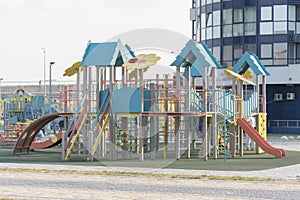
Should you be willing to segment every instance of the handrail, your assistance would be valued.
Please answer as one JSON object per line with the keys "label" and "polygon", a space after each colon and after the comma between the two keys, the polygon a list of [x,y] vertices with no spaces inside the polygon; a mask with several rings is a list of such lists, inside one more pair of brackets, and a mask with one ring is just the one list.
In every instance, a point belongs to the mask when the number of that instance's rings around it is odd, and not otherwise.
{"label": "handrail", "polygon": [[76,135],[75,133],[74,139],[70,146],[70,147],[67,152],[65,158],[65,160],[69,160],[68,159],[75,145],[76,139],[79,137],[81,129],[82,129],[85,121],[88,115],[86,114],[85,114],[82,120],[82,122],[78,129]]}
{"label": "handrail", "polygon": [[87,98],[88,94],[88,92],[86,91],[83,97],[83,99],[82,99],[80,104],[78,108],[77,109],[76,113],[74,115],[68,128],[66,132],[65,133],[65,137],[67,138],[72,129],[76,119],[77,119],[78,115],[84,104]]}
{"label": "handrail", "polygon": [[110,105],[110,102],[108,102],[104,111],[103,110],[103,114],[102,114],[100,119],[97,124],[96,129],[97,130],[93,130],[92,128],[93,133],[96,134],[94,133],[98,132],[99,129],[101,125],[105,115],[107,114],[108,109]]}
{"label": "handrail", "polygon": [[[101,105],[96,117],[93,122],[92,125],[92,126],[91,130],[94,131],[95,127],[98,123],[99,118],[101,114],[101,112],[103,108],[103,106],[104,106],[107,99],[110,95],[111,94],[107,93],[103,102]],[[107,113],[105,111],[105,109],[103,113]],[[109,104],[109,102],[106,103]]]}
{"label": "handrail", "polygon": [[[87,96],[87,92],[86,92],[78,110],[78,112],[80,112],[79,116],[78,113],[77,112],[78,117],[77,115],[77,120],[73,122],[72,126],[68,126],[71,127],[71,133],[68,127],[67,136],[69,135],[69,137],[66,144],[65,149],[66,150],[68,149],[68,145],[69,146],[75,131],[76,131],[76,128],[82,120],[88,105]],[[74,119],[71,120],[75,120],[76,118]],[[69,133],[69,131],[70,132],[70,136]],[[81,113],[80,111],[81,109]]]}
{"label": "handrail", "polygon": [[102,135],[108,122],[110,118],[110,117],[108,114],[100,131],[100,132],[97,137],[95,142],[93,146],[92,153],[93,158],[94,156],[94,155],[97,149],[97,147],[100,141]]}

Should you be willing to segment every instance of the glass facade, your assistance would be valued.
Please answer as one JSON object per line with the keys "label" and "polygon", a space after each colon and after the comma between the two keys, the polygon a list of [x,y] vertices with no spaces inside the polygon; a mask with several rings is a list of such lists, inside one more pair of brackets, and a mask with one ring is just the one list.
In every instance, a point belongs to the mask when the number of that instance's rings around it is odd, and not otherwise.
{"label": "glass facade", "polygon": [[300,2],[296,4],[289,4],[285,1],[235,0],[200,0],[197,8],[199,21],[197,33],[197,39],[206,43],[223,66],[226,67],[234,65],[244,52],[256,53],[265,66],[286,66],[290,64],[300,64]]}

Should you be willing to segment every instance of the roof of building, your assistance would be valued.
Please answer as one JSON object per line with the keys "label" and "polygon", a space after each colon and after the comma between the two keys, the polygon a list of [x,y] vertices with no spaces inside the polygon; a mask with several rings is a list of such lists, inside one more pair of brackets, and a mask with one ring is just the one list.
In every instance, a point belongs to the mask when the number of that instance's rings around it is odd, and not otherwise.
{"label": "roof of building", "polygon": [[123,45],[119,39],[117,42],[111,42],[95,43],[89,42],[85,51],[85,53],[81,62],[81,66],[105,66],[103,67],[110,66],[121,66],[129,59],[133,57],[134,57],[134,53],[128,45]]}
{"label": "roof of building", "polygon": [[207,73],[209,76],[211,71],[211,67],[223,68],[222,67],[218,62],[216,58],[213,55],[208,48],[205,43],[201,42],[202,43],[197,43],[192,40],[189,40],[185,45],[185,46],[181,51],[181,53],[177,56],[175,61],[170,65],[173,66],[178,66],[185,67],[190,66],[191,68],[190,72],[191,76],[196,77],[202,77],[202,71],[203,66],[207,66]]}
{"label": "roof of building", "polygon": [[244,74],[250,67],[256,75],[265,75],[269,76],[270,74],[266,69],[257,56],[253,53],[254,54],[250,54],[247,52],[246,51],[234,66],[232,70],[232,71],[237,73],[240,74]]}

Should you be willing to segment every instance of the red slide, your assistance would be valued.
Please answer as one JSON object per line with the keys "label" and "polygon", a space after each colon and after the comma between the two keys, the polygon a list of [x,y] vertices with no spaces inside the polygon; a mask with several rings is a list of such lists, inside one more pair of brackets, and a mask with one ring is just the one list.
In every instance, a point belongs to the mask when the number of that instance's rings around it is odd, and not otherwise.
{"label": "red slide", "polygon": [[54,120],[57,118],[62,117],[72,116],[74,114],[70,113],[56,113],[52,114],[46,115],[40,118],[33,122],[23,131],[15,144],[14,149],[14,154],[18,152],[28,152],[31,148],[32,150],[31,146],[33,142],[35,137],[38,133],[45,125]]}
{"label": "red slide", "polygon": [[241,118],[237,120],[238,124],[246,133],[262,150],[269,154],[273,155],[277,158],[281,158],[286,156],[286,154],[285,150],[271,146],[252,126],[248,122],[245,118]]}
{"label": "red slide", "polygon": [[36,142],[38,141],[33,142],[30,147],[31,151],[33,149],[41,149],[50,148],[55,146],[61,143],[62,138],[62,134],[64,133],[60,132],[56,134],[52,137],[47,140],[40,142]]}
{"label": "red slide", "polygon": [[0,134],[0,142],[4,143],[5,142],[5,138]]}

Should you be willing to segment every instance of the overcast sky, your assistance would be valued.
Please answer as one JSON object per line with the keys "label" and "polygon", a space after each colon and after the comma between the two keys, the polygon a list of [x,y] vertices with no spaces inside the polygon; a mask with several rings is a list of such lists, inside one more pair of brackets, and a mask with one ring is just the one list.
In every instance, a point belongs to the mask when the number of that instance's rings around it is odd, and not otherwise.
{"label": "overcast sky", "polygon": [[184,35],[190,38],[191,32],[191,23],[189,20],[189,11],[191,4],[191,0],[0,0],[0,22],[1,26],[0,49],[1,63],[0,78],[3,78],[2,84],[13,81],[35,81],[44,80],[44,75],[43,54],[42,47],[46,47],[46,54],[47,68],[46,73],[47,81],[49,78],[49,61],[56,61],[52,71],[52,77],[56,80],[69,80],[62,76],[65,69],[77,61],[81,61],[84,51],[89,40],[93,42],[103,42],[115,36],[125,32],[143,28],[158,28],[171,30]]}

